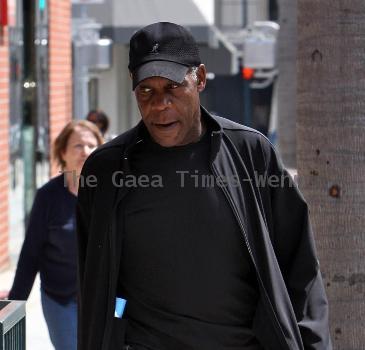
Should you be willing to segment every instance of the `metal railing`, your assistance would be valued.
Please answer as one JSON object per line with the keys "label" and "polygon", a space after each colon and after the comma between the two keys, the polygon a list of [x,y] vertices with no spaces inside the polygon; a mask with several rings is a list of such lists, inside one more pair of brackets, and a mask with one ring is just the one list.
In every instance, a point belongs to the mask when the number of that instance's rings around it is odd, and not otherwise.
{"label": "metal railing", "polygon": [[0,350],[26,350],[26,330],[25,307],[25,301],[0,301]]}

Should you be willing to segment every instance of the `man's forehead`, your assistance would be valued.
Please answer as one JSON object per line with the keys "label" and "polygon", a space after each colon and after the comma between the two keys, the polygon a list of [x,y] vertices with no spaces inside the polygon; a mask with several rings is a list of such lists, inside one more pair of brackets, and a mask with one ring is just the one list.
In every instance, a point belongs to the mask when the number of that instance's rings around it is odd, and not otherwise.
{"label": "man's forehead", "polygon": [[173,84],[177,84],[179,85],[184,83],[187,79],[187,76],[189,75],[186,75],[183,80],[182,82],[177,82],[164,77],[157,76],[153,76],[145,79],[140,82],[137,86],[138,87],[148,87],[160,85],[164,85],[165,86]]}

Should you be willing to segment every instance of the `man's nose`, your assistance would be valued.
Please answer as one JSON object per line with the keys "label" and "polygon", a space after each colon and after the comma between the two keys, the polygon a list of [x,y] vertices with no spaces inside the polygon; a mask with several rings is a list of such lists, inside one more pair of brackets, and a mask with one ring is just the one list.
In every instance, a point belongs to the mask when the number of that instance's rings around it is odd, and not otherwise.
{"label": "man's nose", "polygon": [[170,97],[165,93],[158,93],[153,97],[152,106],[155,110],[164,110],[169,107],[169,106],[171,103]]}

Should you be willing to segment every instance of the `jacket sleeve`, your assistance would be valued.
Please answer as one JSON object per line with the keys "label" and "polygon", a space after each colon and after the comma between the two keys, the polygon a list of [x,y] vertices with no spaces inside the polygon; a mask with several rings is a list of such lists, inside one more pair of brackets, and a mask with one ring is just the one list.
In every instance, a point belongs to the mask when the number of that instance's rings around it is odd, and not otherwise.
{"label": "jacket sleeve", "polygon": [[272,216],[271,220],[273,243],[278,262],[283,275],[297,320],[305,350],[332,350],[328,324],[328,305],[320,271],[309,215],[308,207],[297,186],[283,167],[274,150],[270,146],[269,174],[277,176],[279,180],[279,186],[270,186]]}
{"label": "jacket sleeve", "polygon": [[[78,284],[79,298],[81,298],[81,294],[85,269],[85,263],[87,247],[88,243],[89,230],[90,214],[89,216],[90,208],[89,193],[90,189],[86,186],[80,185],[78,191],[76,211],[76,229],[77,233],[78,253]],[[80,178],[87,176],[87,168],[85,164],[81,174]]]}
{"label": "jacket sleeve", "polygon": [[77,235],[78,257],[78,349],[86,349],[87,345],[84,342],[84,330],[83,326],[85,322],[85,312],[84,308],[85,302],[85,293],[88,293],[84,289],[84,282],[85,270],[88,247],[90,239],[90,220],[91,222],[92,193],[93,189],[85,183],[81,182],[81,179],[87,179],[89,172],[89,159],[87,159],[81,173],[77,199],[76,212],[76,229]]}
{"label": "jacket sleeve", "polygon": [[42,253],[42,248],[45,242],[47,235],[47,215],[46,211],[48,206],[45,194],[42,190],[38,190],[36,194],[30,215],[27,229],[18,262],[13,285],[9,293],[9,300],[27,300],[31,291],[36,275],[39,270],[39,266]]}
{"label": "jacket sleeve", "polygon": [[88,228],[87,211],[85,207],[86,205],[81,198],[80,192],[84,192],[79,190],[76,212],[77,233],[78,245],[78,269],[79,291],[83,282],[83,278],[85,267],[85,261],[87,245],[88,237]]}

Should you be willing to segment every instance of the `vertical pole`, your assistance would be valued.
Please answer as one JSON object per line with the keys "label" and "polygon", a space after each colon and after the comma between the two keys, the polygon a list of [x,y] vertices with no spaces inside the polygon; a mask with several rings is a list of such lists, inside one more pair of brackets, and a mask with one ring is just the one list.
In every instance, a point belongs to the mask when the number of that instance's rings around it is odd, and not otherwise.
{"label": "vertical pole", "polygon": [[245,69],[242,58],[240,60],[240,71],[242,82],[243,104],[243,124],[247,126],[252,126],[252,100],[250,83],[253,76],[253,70],[247,69]]}
{"label": "vertical pole", "polygon": [[252,124],[252,107],[251,94],[250,81],[245,79],[243,79],[243,89],[244,109],[244,125],[249,126],[253,125]]}
{"label": "vertical pole", "polygon": [[214,23],[217,28],[221,28],[222,26],[222,0],[214,0]]}
{"label": "vertical pole", "polygon": [[247,25],[248,18],[247,14],[248,16],[247,9],[248,11],[247,5],[248,7],[247,2],[247,0],[242,0],[242,26],[244,29]]}
{"label": "vertical pole", "polygon": [[[250,90],[249,81],[243,78],[243,88],[244,110],[244,116],[243,121],[244,125],[249,126],[251,126],[252,121],[251,118],[251,94]],[[247,0],[242,0],[242,27],[244,28],[247,26],[248,16],[247,12],[248,8]],[[241,65],[241,69],[242,71],[242,67]]]}
{"label": "vertical pole", "polygon": [[33,202],[36,185],[35,156],[36,134],[35,129],[37,125],[37,107],[36,84],[36,50],[34,42],[35,40],[35,11],[36,7],[35,0],[23,0],[23,17],[24,23],[23,27],[24,47],[24,60],[23,103],[23,114],[22,137],[24,168],[24,202],[25,224],[27,224],[30,211]]}

